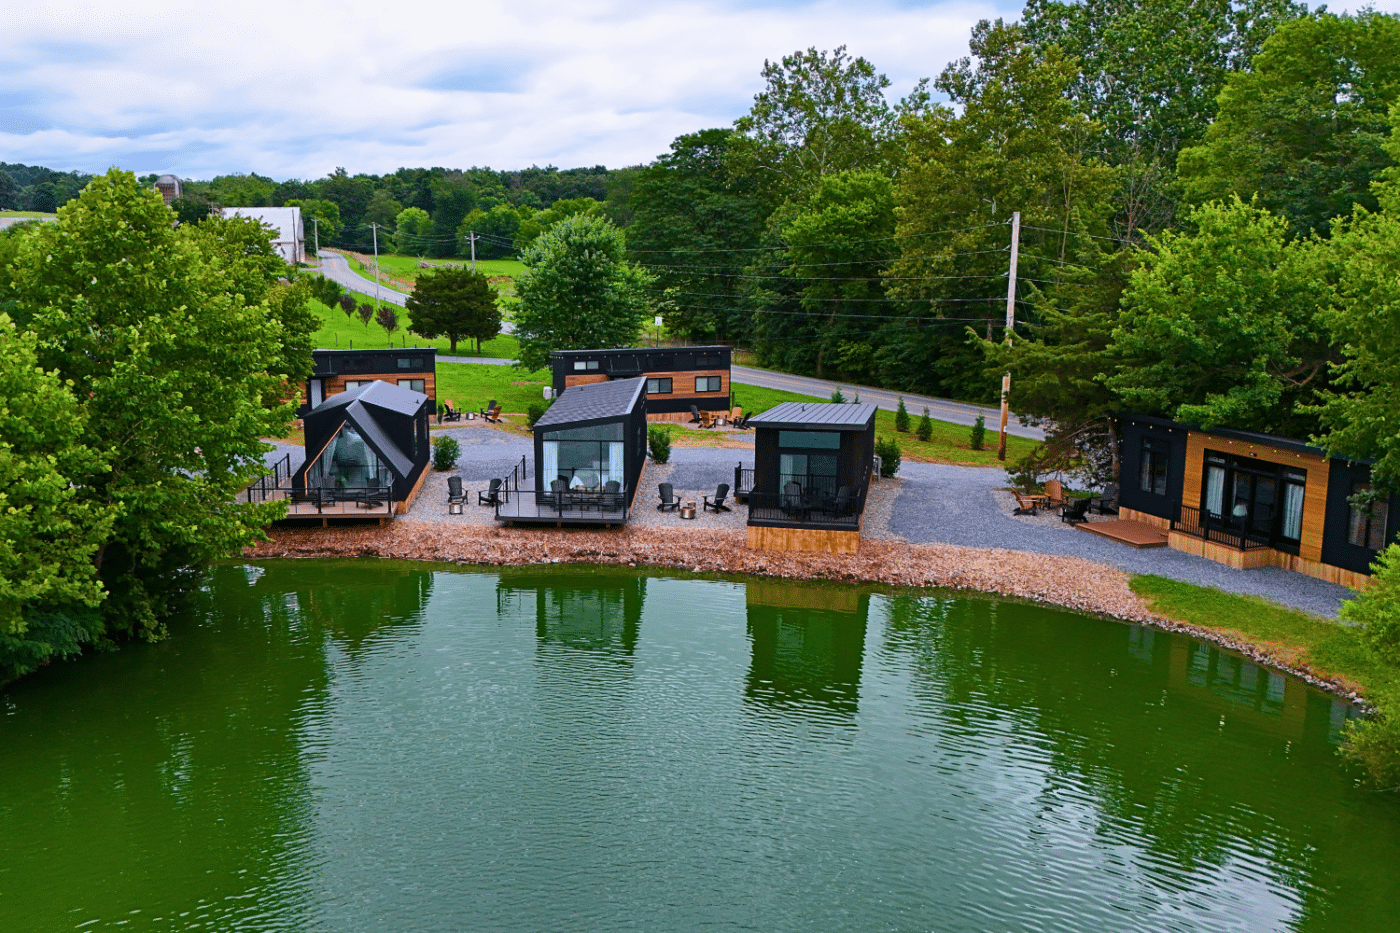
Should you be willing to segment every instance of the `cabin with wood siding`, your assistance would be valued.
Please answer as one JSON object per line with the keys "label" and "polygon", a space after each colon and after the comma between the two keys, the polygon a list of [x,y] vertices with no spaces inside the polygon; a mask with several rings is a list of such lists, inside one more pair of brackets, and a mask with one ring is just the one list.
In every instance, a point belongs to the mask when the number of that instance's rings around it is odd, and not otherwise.
{"label": "cabin with wood siding", "polygon": [[676,348],[639,348],[555,351],[551,353],[554,396],[559,397],[569,387],[633,378],[646,378],[647,414],[649,420],[678,420],[694,406],[700,411],[725,412],[730,410],[731,348],[726,345]]}
{"label": "cabin with wood siding", "polygon": [[317,349],[313,351],[313,371],[307,382],[297,417],[303,418],[325,400],[360,385],[380,381],[429,396],[430,412],[436,413],[435,348],[408,348],[361,350]]}
{"label": "cabin with wood siding", "polygon": [[1136,413],[1118,416],[1121,477],[1119,497],[1120,518],[1152,525],[1168,533],[1168,546],[1240,569],[1279,566],[1359,590],[1366,583],[1377,552],[1400,537],[1400,512],[1384,496],[1364,510],[1351,504],[1351,497],[1370,488],[1370,463],[1328,457],[1325,450],[1291,438],[1220,428],[1205,431],[1196,426]]}

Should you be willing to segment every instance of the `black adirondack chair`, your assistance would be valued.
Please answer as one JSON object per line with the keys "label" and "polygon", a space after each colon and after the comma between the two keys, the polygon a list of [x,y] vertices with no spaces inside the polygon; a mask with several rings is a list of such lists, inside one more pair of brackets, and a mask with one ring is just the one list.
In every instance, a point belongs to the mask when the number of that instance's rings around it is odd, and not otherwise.
{"label": "black adirondack chair", "polygon": [[701,423],[701,418],[697,406],[691,405],[689,408],[691,415],[691,420],[686,423],[697,424]]}
{"label": "black adirondack chair", "polygon": [[1107,483],[1102,494],[1094,498],[1094,510],[1099,514],[1118,514],[1118,485],[1114,483]]}
{"label": "black adirondack chair", "polygon": [[466,496],[463,490],[463,483],[460,476],[453,476],[448,478],[448,504],[465,503]]}
{"label": "black adirondack chair", "polygon": [[679,510],[680,500],[674,496],[673,485],[669,483],[661,483],[659,486],[659,493],[660,503],[657,507],[658,511],[675,510]]}
{"label": "black adirondack chair", "polygon": [[453,422],[462,420],[463,415],[462,411],[453,407],[450,400],[444,400],[443,407],[443,411],[439,418],[439,423]]}
{"label": "black adirondack chair", "polygon": [[497,400],[491,399],[488,404],[484,408],[480,410],[479,414],[485,416],[487,413],[496,408],[497,404]]}
{"label": "black adirondack chair", "polygon": [[619,481],[611,480],[604,484],[601,500],[601,508],[605,511],[617,511],[622,509],[623,505]]}
{"label": "black adirondack chair", "polygon": [[732,510],[724,504],[729,493],[730,485],[726,483],[720,483],[714,497],[703,497],[702,511],[707,510],[712,510],[718,512],[728,512]]}
{"label": "black adirondack chair", "polygon": [[488,490],[484,492],[478,492],[478,505],[497,505],[500,501],[499,494],[502,483],[502,479],[498,478],[492,478],[490,482]]}
{"label": "black adirondack chair", "polygon": [[1086,497],[1077,499],[1061,507],[1061,521],[1073,525],[1087,521],[1086,513],[1094,499]]}

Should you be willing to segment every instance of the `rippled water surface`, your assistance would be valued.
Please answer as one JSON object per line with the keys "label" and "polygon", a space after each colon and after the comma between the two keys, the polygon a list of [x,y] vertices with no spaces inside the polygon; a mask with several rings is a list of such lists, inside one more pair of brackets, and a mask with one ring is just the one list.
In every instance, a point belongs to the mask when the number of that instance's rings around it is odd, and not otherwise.
{"label": "rippled water surface", "polygon": [[463,572],[409,564],[299,561],[225,567],[169,641],[60,665],[0,691],[0,930],[406,931],[993,931],[1397,931],[1400,921],[1400,801],[1357,788],[1335,753],[1346,705],[1190,638],[1005,601],[932,595],[892,596],[847,587],[684,579],[588,568]]}

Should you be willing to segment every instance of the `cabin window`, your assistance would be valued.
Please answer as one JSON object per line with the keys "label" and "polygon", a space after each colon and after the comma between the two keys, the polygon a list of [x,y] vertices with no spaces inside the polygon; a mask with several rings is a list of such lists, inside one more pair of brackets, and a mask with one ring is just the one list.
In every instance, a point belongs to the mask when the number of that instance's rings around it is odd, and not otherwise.
{"label": "cabin window", "polygon": [[348,391],[362,386],[369,385],[376,380],[345,380],[345,390]]}
{"label": "cabin window", "polygon": [[[1385,535],[1388,516],[1388,498],[1382,497],[1373,500],[1368,508],[1359,508],[1353,503],[1350,507],[1349,534],[1348,539],[1350,544],[1374,550],[1381,550],[1385,545]],[[1358,483],[1352,486],[1353,496],[1371,491],[1370,484]]]}
{"label": "cabin window", "polygon": [[596,426],[544,432],[542,436],[542,462],[541,477],[546,490],[557,477],[571,488],[599,489],[611,480],[625,485],[625,453],[623,439],[624,426],[621,421]]}
{"label": "cabin window", "polygon": [[647,393],[650,395],[663,394],[672,394],[673,378],[665,377],[667,378],[647,378]]}
{"label": "cabin window", "polygon": [[701,356],[696,358],[695,365],[699,368],[720,368],[725,364],[721,356]]}
{"label": "cabin window", "polygon": [[717,392],[721,391],[721,376],[703,376],[696,378],[695,387],[695,392]]}
{"label": "cabin window", "polygon": [[575,361],[572,368],[577,371],[599,370],[599,361]]}
{"label": "cabin window", "polygon": [[1170,445],[1165,441],[1152,438],[1144,438],[1142,442],[1139,473],[1139,486],[1141,491],[1158,495],[1167,495],[1167,479]]}
{"label": "cabin window", "polygon": [[419,370],[423,369],[423,358],[397,358],[397,367],[402,370]]}
{"label": "cabin window", "polygon": [[396,381],[399,387],[420,393],[425,393],[425,379],[400,379]]}

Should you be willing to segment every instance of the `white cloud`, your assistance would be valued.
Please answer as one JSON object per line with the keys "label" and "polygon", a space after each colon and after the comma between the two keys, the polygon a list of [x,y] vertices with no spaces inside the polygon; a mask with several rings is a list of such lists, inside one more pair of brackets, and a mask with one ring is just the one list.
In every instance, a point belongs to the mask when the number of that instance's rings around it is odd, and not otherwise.
{"label": "white cloud", "polygon": [[338,165],[375,174],[406,166],[623,165],[651,161],[680,133],[733,123],[760,89],[762,63],[803,48],[846,45],[892,78],[896,95],[964,53],[970,28],[980,17],[1018,16],[1019,4],[984,0],[741,3],[572,2],[369,2],[365,0],[292,4],[255,0],[237,5],[161,5],[128,0],[0,11],[0,159],[96,172],[113,163],[141,172],[170,170],[190,178],[250,170],[275,177],[320,177]]}

